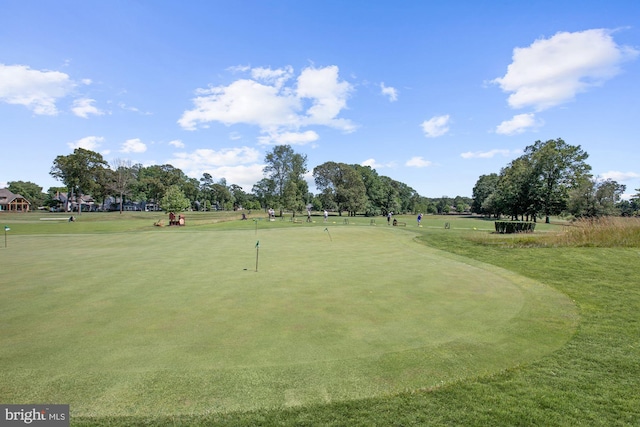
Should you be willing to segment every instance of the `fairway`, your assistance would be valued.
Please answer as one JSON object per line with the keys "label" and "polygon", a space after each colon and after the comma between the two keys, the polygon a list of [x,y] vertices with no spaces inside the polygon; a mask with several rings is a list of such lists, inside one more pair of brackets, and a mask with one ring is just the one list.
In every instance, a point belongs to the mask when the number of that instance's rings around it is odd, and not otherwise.
{"label": "fairway", "polygon": [[191,414],[293,406],[369,397],[440,386],[461,379],[485,375],[539,359],[569,340],[576,322],[576,309],[566,296],[520,275],[422,246],[410,231],[387,227],[347,226],[296,226],[255,230],[247,223],[236,229],[162,229],[127,233],[14,236],[9,247],[0,252],[5,272],[0,280],[0,401],[70,403],[73,416]]}

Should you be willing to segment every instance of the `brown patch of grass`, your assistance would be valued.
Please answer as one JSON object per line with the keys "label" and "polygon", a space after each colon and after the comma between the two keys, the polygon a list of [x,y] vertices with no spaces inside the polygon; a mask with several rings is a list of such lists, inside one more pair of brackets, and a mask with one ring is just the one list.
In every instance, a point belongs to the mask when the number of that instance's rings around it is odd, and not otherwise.
{"label": "brown patch of grass", "polygon": [[540,236],[534,239],[530,238],[517,239],[510,242],[513,246],[526,247],[606,247],[610,248],[617,247],[640,247],[640,218],[606,217],[597,218],[580,219],[563,227],[561,232]]}

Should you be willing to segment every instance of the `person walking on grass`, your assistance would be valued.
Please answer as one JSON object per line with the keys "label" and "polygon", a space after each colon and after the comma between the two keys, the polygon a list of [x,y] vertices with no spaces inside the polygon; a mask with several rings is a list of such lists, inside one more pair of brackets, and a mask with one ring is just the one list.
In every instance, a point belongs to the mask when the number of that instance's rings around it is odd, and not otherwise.
{"label": "person walking on grass", "polygon": [[324,213],[324,222],[327,222],[328,218],[328,213],[326,209],[325,208],[323,215]]}
{"label": "person walking on grass", "polygon": [[419,227],[421,227],[422,213],[419,213],[417,217],[418,228]]}

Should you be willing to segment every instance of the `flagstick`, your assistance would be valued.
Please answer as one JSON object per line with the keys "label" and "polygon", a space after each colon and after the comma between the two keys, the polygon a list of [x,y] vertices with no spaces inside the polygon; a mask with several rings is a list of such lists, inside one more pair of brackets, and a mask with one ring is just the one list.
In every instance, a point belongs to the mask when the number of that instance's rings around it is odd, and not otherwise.
{"label": "flagstick", "polygon": [[255,271],[258,272],[258,268],[259,252],[259,240],[256,245],[256,266]]}

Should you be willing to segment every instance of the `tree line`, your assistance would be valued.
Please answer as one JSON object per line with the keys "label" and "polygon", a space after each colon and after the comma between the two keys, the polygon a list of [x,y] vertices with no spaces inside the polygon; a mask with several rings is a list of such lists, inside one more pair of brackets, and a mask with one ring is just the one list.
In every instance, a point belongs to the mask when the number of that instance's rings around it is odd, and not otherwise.
{"label": "tree line", "polygon": [[117,158],[109,164],[100,153],[77,147],[72,154],[56,156],[49,173],[64,185],[50,188],[46,194],[35,183],[19,181],[9,182],[8,190],[21,194],[37,206],[56,206],[58,193],[65,193],[67,203],[80,200],[82,196],[89,195],[104,209],[107,200],[116,201],[120,212],[127,201],[157,205],[166,211],[199,210],[265,209],[272,208],[281,214],[286,211],[295,214],[310,208],[315,211],[328,210],[347,215],[363,214],[368,216],[385,215],[389,213],[430,213],[469,212],[471,198],[457,196],[453,198],[446,196],[437,199],[423,197],[407,184],[379,174],[372,167],[329,161],[315,167],[312,172],[318,193],[311,193],[305,177],[309,171],[306,155],[295,152],[290,145],[278,145],[265,155],[262,179],[254,184],[250,192],[246,192],[238,184],[228,184],[225,178],[215,179],[210,173],[204,173],[200,179],[191,178],[170,164],[146,166]]}
{"label": "tree line", "polygon": [[581,147],[568,144],[560,138],[543,142],[538,140],[532,145],[526,147],[523,154],[496,173],[480,176],[473,189],[471,208],[473,212],[498,218],[504,215],[515,219],[536,221],[539,216],[544,216],[547,223],[552,215],[570,215],[574,217],[595,217],[609,215],[637,215],[640,205],[640,191],[628,201],[620,199],[627,187],[611,179],[599,180],[591,174],[591,166],[586,163],[588,155]]}

